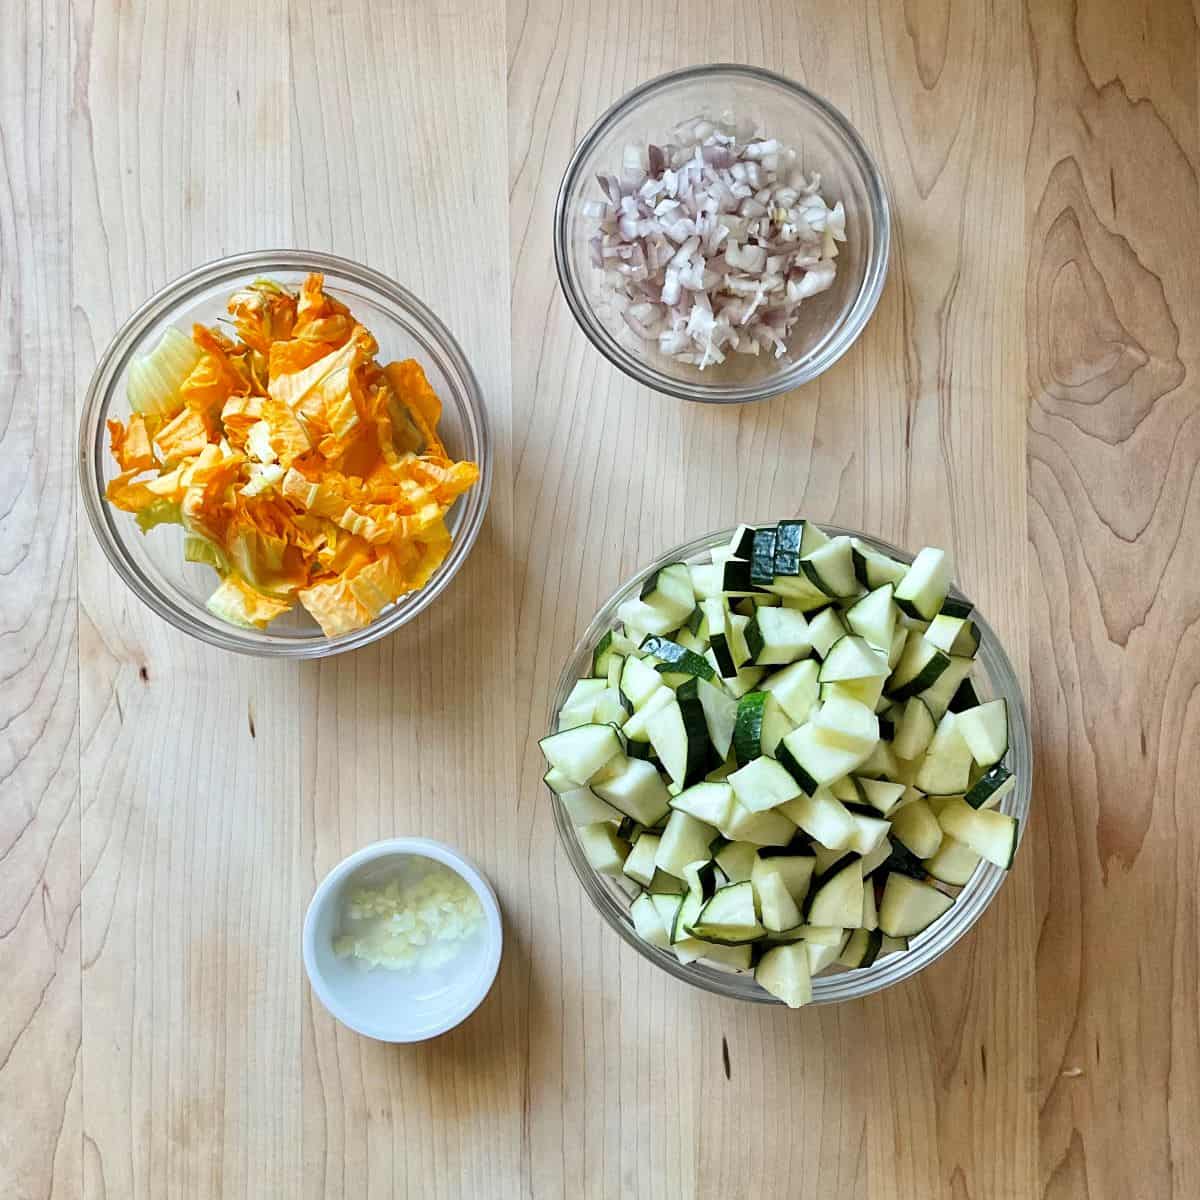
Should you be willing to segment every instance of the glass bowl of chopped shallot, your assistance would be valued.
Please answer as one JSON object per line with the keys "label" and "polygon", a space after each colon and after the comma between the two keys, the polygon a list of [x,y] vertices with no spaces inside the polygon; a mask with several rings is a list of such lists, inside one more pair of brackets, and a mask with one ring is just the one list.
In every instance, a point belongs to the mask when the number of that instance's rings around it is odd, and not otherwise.
{"label": "glass bowl of chopped shallot", "polygon": [[742,403],[789,391],[817,377],[845,353],[872,315],[885,283],[890,244],[889,201],[881,174],[858,132],[834,106],[793,81],[756,67],[715,63],[678,71],[650,80],[621,99],[592,126],[573,154],[559,191],[555,216],[555,254],[559,279],[572,313],[596,348],[627,375],[661,393],[699,402]]}
{"label": "glass bowl of chopped shallot", "polygon": [[466,357],[444,324],[412,294],[375,270],[329,255],[293,249],[246,253],[201,266],[164,288],[130,317],[102,356],[87,392],[80,429],[79,468],[85,506],[99,543],[118,574],[139,599],[178,629],[223,649],[269,657],[316,658],[363,646],[399,628],[432,603],[463,564],[482,525],[489,495],[492,454],[482,392]]}

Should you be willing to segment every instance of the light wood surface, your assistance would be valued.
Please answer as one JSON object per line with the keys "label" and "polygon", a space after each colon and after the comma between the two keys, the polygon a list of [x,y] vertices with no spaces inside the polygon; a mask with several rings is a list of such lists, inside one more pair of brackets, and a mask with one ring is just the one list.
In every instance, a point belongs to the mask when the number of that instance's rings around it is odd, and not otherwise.
{"label": "light wood surface", "polygon": [[[191,1197],[868,1197],[872,1200],[1183,1200],[1200,1194],[1200,1019],[1197,1012],[1200,720],[1196,370],[1200,366],[1197,33],[1191,8],[1171,0],[816,5],[753,0],[727,7],[523,0],[297,0],[269,5],[17,1],[0,36],[0,1169],[5,1200]],[[599,602],[642,561],[675,542],[728,523],[801,513],[953,550],[960,579],[1003,636],[1031,697],[1037,767],[1034,817],[1012,877],[972,935],[920,978],[866,1002],[793,1014],[719,1001],[662,977],[603,926],[558,850],[535,748],[561,661]],[[400,279],[441,313],[464,345],[487,393],[497,461],[489,524],[463,572],[430,612],[382,644],[322,665],[276,666],[225,656],[178,636],[123,591],[76,507],[73,431],[95,358],[133,307],[188,266],[236,250],[290,243],[357,257]],[[633,84],[671,67],[717,59],[756,62],[801,80],[848,113],[880,161],[894,197],[896,253],[880,310],[852,352],[818,383],[786,398],[726,412],[679,405],[631,385],[593,352],[570,318],[553,275],[550,215],[565,159],[592,119]],[[346,852],[393,832],[439,836],[477,858],[500,892],[508,942],[497,988],[464,1027],[425,1047],[389,1048],[349,1035],[311,997],[298,956],[300,920],[315,884]]]}

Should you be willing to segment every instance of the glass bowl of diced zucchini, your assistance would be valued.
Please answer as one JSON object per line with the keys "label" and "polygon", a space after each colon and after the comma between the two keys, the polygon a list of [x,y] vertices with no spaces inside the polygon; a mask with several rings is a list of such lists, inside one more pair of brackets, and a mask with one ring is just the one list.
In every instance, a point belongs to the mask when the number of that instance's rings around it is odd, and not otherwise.
{"label": "glass bowl of diced zucchini", "polygon": [[563,668],[543,748],[557,831],[583,887],[608,923],[639,952],[679,979],[723,996],[795,1007],[862,997],[906,979],[944,953],[981,917],[1014,862],[1031,803],[1032,757],[1025,704],[1015,673],[996,634],[953,583],[944,552],[926,547],[914,557],[873,537],[802,520],[713,532],[670,551],[622,586],[599,610]]}

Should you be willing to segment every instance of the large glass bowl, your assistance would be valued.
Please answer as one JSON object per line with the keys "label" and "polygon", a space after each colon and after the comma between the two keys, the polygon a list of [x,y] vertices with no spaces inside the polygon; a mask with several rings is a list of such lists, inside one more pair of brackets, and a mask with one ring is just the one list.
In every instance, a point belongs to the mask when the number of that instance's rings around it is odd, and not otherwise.
{"label": "large glass bowl", "polygon": [[[443,591],[468,556],[483,521],[491,486],[492,457],[487,418],[479,385],[459,345],[441,321],[413,295],[382,274],[348,260],[310,251],[270,250],[232,256],[201,266],[162,289],[129,318],[102,356],[87,392],[80,428],[79,471],[87,515],[107,558],[136,596],[176,628],[219,647],[252,655],[293,658],[321,657],[360,647],[390,633],[414,618]],[[424,588],[400,598],[364,628],[331,638],[302,610],[287,614],[262,630],[238,628],[209,613],[204,604],[218,583],[210,567],[184,561],[182,527],[164,524],[143,535],[131,514],[112,508],[105,499],[105,485],[118,471],[107,446],[106,418],[127,419],[126,374],[131,358],[155,345],[168,324],[189,332],[193,323],[212,324],[225,315],[226,298],[239,286],[264,276],[295,287],[313,270],[324,273],[327,292],[344,303],[378,340],[380,361],[417,358],[444,405],[440,432],[451,455],[479,464],[480,481],[455,503],[445,519],[454,545]]]}
{"label": "large glass bowl", "polygon": [[[947,913],[919,935],[910,938],[908,951],[891,955],[868,968],[828,972],[813,978],[813,1002],[819,1004],[855,999],[875,993],[912,976],[949,950],[978,920],[999,889],[1008,872],[981,861]],[[583,888],[608,924],[643,956],[682,981],[724,997],[773,1004],[781,1003],[758,985],[751,974],[739,974],[703,963],[681,964],[671,951],[649,945],[636,934],[629,912],[631,898],[612,877],[599,875],[589,864],[562,803],[550,792],[558,835]],[[1030,805],[1032,778],[1031,742],[1024,698],[1010,662],[995,633],[977,611],[971,617],[980,630],[981,640],[972,681],[982,701],[1002,696],[1008,703],[1010,742],[1006,763],[1015,776],[1015,785],[998,807],[1019,819],[1019,838],[1023,838]],[[605,602],[574,649],[561,674],[550,715],[549,733],[557,730],[557,715],[576,680],[590,674],[593,650],[602,635],[617,623],[616,610],[626,598],[639,595],[644,580],[670,562],[702,560],[712,548],[729,544],[733,529],[708,534],[671,550],[627,581]],[[849,534],[902,561],[910,562],[913,556],[866,534],[823,525],[829,535]],[[962,593],[953,588],[950,595],[964,600]]]}
{"label": "large glass bowl", "polygon": [[[834,106],[795,82],[759,68],[733,64],[712,64],[673,72],[647,82],[623,97],[592,126],[572,155],[558,193],[553,241],[559,280],[572,313],[594,346],[619,369],[646,386],[681,399],[719,403],[737,403],[761,399],[795,388],[819,376],[847,351],[874,311],[886,278],[890,244],[889,201],[881,174],[858,132]],[[675,127],[687,119],[719,116],[726,112],[755,123],[760,131],[796,149],[804,172],[820,172],[823,195],[831,205],[838,199],[845,205],[847,241],[840,246],[837,277],[831,290],[803,302],[785,357],[730,354],[725,362],[702,370],[673,360],[629,330],[605,285],[603,274],[592,265],[588,243],[596,222],[583,214],[586,201],[601,198],[595,175],[619,172],[625,145],[664,141]]]}

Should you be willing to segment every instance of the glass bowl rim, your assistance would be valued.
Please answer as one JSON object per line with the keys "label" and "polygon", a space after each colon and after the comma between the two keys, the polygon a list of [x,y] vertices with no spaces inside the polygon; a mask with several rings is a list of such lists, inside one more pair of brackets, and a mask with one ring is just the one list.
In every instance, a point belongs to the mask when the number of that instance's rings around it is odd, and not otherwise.
{"label": "glass bowl rim", "polygon": [[[203,262],[169,282],[144,301],[116,331],[93,371],[81,409],[78,438],[78,477],[89,522],[105,556],[131,592],[157,615],[177,629],[221,649],[264,658],[295,659],[319,658],[357,649],[390,634],[420,614],[446,588],[467,558],[481,530],[490,499],[493,470],[490,426],[480,384],[457,340],[438,316],[416,296],[388,276],[358,262],[321,251],[281,248],[248,251]],[[452,378],[463,393],[465,421],[478,445],[480,479],[465,497],[461,528],[448,555],[426,586],[404,597],[363,628],[331,638],[272,639],[267,629],[261,639],[253,639],[233,625],[218,629],[192,617],[140,571],[115,527],[117,516],[104,499],[102,482],[105,457],[104,426],[119,378],[151,329],[196,295],[219,284],[249,278],[273,270],[322,272],[342,279],[358,284],[414,319],[421,329],[404,328],[447,378]]]}
{"label": "glass bowl rim", "polygon": [[[562,177],[555,202],[553,240],[557,277],[570,311],[594,348],[617,368],[643,386],[678,399],[713,404],[736,404],[768,399],[812,381],[842,358],[867,326],[880,300],[889,268],[891,241],[890,198],[881,172],[858,130],[830,101],[784,75],[747,64],[716,62],[683,68],[653,77],[623,95],[596,119],[575,147]],[[853,305],[831,339],[812,360],[753,384],[706,385],[672,378],[624,348],[596,318],[573,269],[567,240],[568,200],[586,160],[604,135],[639,103],[680,83],[719,74],[740,77],[786,90],[817,113],[842,140],[864,179],[877,240],[865,268],[863,281]]]}
{"label": "glass bowl rim", "polygon": [[[975,925],[994,898],[1010,872],[981,861],[946,914],[920,935],[918,945],[901,954],[891,955],[868,968],[817,976],[813,981],[813,1004],[835,1003],[869,996],[912,977],[946,953]],[[649,945],[635,933],[626,905],[621,904],[586,860],[572,824],[556,794],[548,788],[559,841],[585,893],[610,927],[645,958],[676,978],[699,989],[727,998],[777,1005],[783,1003],[757,985],[752,973],[736,973],[700,963],[682,964],[672,952]],[[1019,818],[1018,847],[1024,842],[1032,795],[1032,746],[1025,698],[1001,639],[975,608],[970,617],[980,627],[980,659],[986,654],[988,679],[1010,706],[1010,768],[1018,781],[1002,809]],[[555,733],[557,714],[571,686],[580,677],[575,666],[614,622],[616,606],[656,571],[671,562],[686,561],[732,538],[734,528],[709,532],[671,549],[626,580],[604,601],[571,652],[561,672],[548,716],[547,733]],[[848,535],[896,558],[910,563],[915,556],[873,535],[825,523],[816,522],[829,536]],[[949,594],[959,600],[971,602],[953,585]]]}

